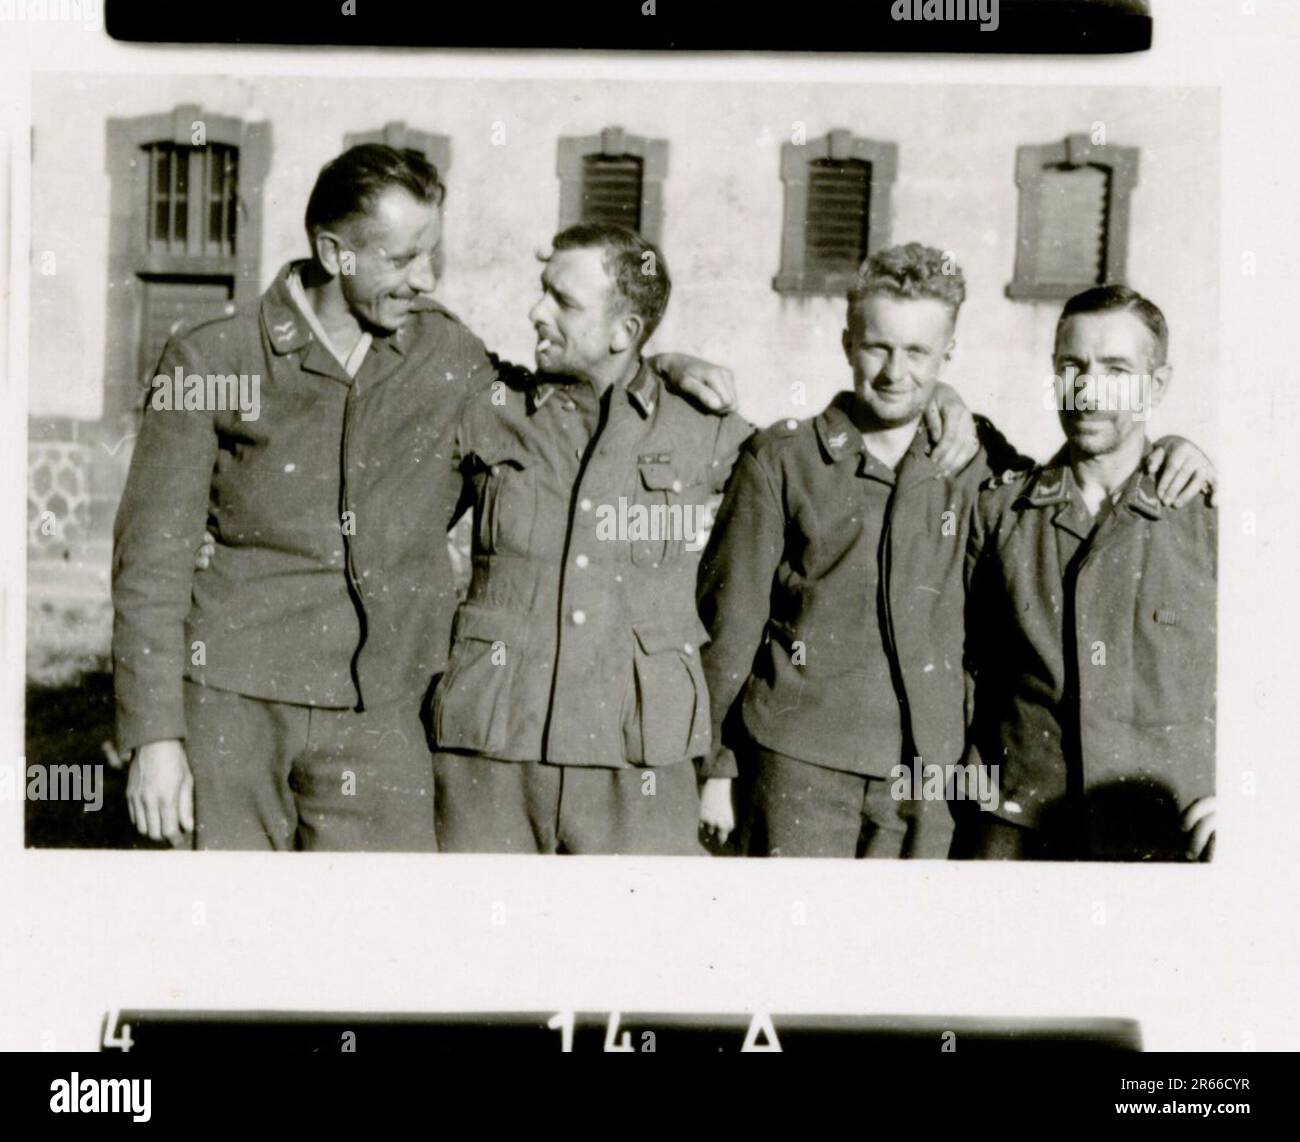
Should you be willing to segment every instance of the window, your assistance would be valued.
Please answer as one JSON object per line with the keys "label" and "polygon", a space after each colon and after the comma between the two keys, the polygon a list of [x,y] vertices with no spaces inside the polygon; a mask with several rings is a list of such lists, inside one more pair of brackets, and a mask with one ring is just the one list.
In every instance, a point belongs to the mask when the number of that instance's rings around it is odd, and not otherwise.
{"label": "window", "polygon": [[230,145],[182,146],[166,141],[143,146],[148,166],[147,243],[152,250],[203,256],[234,256],[236,240],[239,147]]}
{"label": "window", "polygon": [[409,128],[404,121],[391,121],[380,129],[366,132],[348,133],[344,138],[344,149],[367,143],[379,143],[401,150],[413,150],[422,154],[436,169],[440,179],[445,185],[447,181],[447,172],[451,164],[451,142],[448,136],[434,134]]}
{"label": "window", "polygon": [[108,145],[113,239],[109,263],[110,272],[106,415],[124,411],[137,412],[166,340],[178,329],[220,315],[231,305],[255,299],[259,291],[262,183],[269,163],[270,126],[245,123],[235,118],[204,113],[200,107],[187,104],[168,114],[108,120]]}
{"label": "window", "polygon": [[1015,279],[1007,286],[1007,295],[1013,299],[1062,301],[1084,289],[1100,284],[1121,283],[1125,280],[1130,196],[1137,180],[1138,149],[1093,144],[1087,135],[1072,135],[1061,143],[1018,148],[1016,181],[1020,191]]}
{"label": "window", "polygon": [[802,143],[785,143],[782,149],[781,176],[786,188],[781,267],[772,285],[778,292],[795,295],[840,295],[852,285],[862,261],[889,242],[892,185],[897,171],[897,145],[856,137],[846,130],[832,130],[828,135]]}
{"label": "window", "polygon": [[559,229],[583,222],[615,223],[637,230],[647,241],[658,243],[662,232],[662,185],[667,173],[668,142],[626,134],[621,127],[608,127],[598,135],[559,139],[558,171],[561,182]]}

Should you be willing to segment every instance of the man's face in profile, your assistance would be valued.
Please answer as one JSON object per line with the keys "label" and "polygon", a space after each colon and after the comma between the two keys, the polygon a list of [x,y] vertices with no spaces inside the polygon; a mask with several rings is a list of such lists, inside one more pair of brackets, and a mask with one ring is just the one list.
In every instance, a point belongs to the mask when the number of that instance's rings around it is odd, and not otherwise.
{"label": "man's face in profile", "polygon": [[547,261],[541,277],[541,296],[528,314],[537,335],[536,361],[542,372],[583,378],[590,377],[598,366],[626,347],[628,340],[624,326],[625,313],[620,304],[617,289],[604,264],[605,252],[596,246],[555,251]]}

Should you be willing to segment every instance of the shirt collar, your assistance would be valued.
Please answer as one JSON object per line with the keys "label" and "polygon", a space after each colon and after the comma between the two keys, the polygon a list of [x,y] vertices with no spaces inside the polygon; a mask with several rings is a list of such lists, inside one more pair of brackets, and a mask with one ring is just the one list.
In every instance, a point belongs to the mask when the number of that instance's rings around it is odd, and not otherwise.
{"label": "shirt collar", "polygon": [[350,354],[344,357],[330,339],[314,310],[302,284],[300,264],[291,266],[286,277],[286,284],[291,298],[301,313],[318,342],[330,351],[348,375],[354,378],[374,338],[368,330],[362,329],[360,337]]}

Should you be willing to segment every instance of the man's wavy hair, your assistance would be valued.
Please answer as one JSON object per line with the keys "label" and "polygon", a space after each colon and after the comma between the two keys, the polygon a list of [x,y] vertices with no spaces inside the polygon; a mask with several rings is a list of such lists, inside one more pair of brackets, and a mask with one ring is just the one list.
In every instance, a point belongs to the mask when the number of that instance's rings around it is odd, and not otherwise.
{"label": "man's wavy hair", "polygon": [[851,327],[857,322],[861,303],[870,296],[883,296],[902,299],[931,299],[939,301],[949,308],[954,322],[967,293],[964,274],[951,253],[915,242],[910,242],[881,250],[865,261],[859,269],[856,281],[847,294],[849,323]]}

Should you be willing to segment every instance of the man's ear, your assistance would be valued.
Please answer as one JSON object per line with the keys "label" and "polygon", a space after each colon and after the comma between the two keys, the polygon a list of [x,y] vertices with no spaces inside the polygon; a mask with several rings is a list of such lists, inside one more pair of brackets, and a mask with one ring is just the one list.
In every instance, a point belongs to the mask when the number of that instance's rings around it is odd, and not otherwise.
{"label": "man's ear", "polygon": [[637,314],[629,312],[620,317],[614,328],[610,344],[611,351],[615,353],[621,353],[639,344],[644,332],[644,320]]}
{"label": "man's ear", "polygon": [[1170,364],[1166,363],[1157,367],[1151,375],[1151,388],[1150,401],[1153,408],[1159,405],[1167,392],[1172,380],[1173,369]]}
{"label": "man's ear", "polygon": [[344,249],[344,245],[340,237],[331,231],[323,230],[317,232],[313,240],[313,251],[318,263],[330,277],[338,277],[341,271],[341,255]]}

